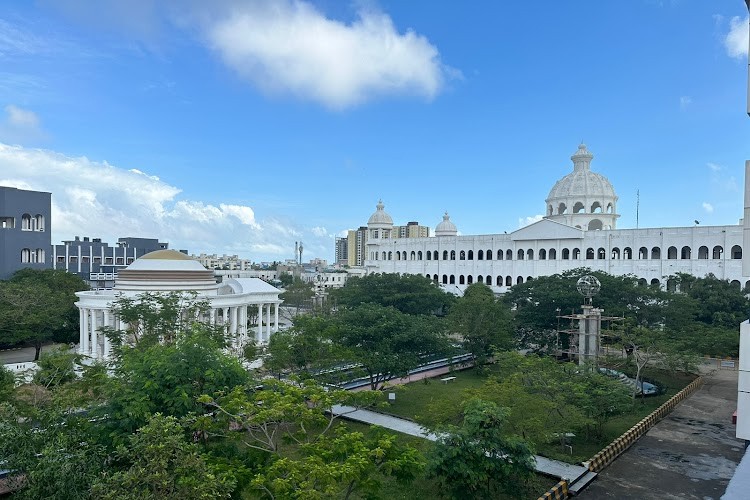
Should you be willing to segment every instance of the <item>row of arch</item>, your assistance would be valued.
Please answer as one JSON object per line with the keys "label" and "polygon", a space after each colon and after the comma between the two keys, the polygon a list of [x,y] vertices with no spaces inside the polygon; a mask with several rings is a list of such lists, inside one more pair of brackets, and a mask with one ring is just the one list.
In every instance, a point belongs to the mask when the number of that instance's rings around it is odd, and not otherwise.
{"label": "row of arch", "polygon": [[[472,275],[451,275],[443,274],[441,278],[437,273],[432,275],[428,273],[424,275],[436,283],[448,284],[469,285],[476,283],[483,283],[490,286],[493,285],[500,287],[504,286],[508,287],[533,280],[533,277],[529,276],[525,278],[518,275],[515,279],[509,275],[505,276],[497,275],[493,281],[492,275],[477,275],[475,279]],[[658,278],[654,278],[649,281],[644,278],[639,278],[638,283],[643,286],[652,285],[662,286],[662,282]],[[677,287],[676,280],[669,279],[664,283],[668,291],[676,291]],[[742,287],[741,281],[733,280],[729,284],[738,288]],[[750,279],[745,284],[745,289],[750,289]]]}
{"label": "row of arch", "polygon": [[32,250],[28,248],[23,248],[21,251],[21,263],[45,263],[45,251],[39,248]]}
{"label": "row of arch", "polygon": [[[373,260],[429,260],[439,260],[440,255],[437,250],[424,252],[420,251],[389,251],[375,252],[370,255]],[[589,246],[583,254],[581,249],[577,248],[570,249],[565,248],[560,251],[562,260],[579,260],[583,258],[587,260],[602,260],[607,258],[607,251],[602,247],[595,249]],[[509,249],[504,251],[498,249],[496,255],[490,250],[478,250],[476,254],[476,260],[493,260],[493,255],[497,256],[495,260],[513,260],[515,254]],[[710,249],[706,246],[700,246],[696,257],[700,260],[710,259],[723,259],[724,249],[720,244]],[[679,251],[676,246],[669,246],[666,253],[666,258],[670,260],[675,259],[687,260],[692,259],[692,248],[684,245]],[[646,247],[639,247],[636,259],[643,260],[662,260],[662,251],[660,247],[656,246],[650,249]],[[442,253],[442,260],[474,260],[474,250],[465,251],[445,250]],[[632,260],[634,256],[632,247],[612,247],[609,258],[613,260]],[[536,253],[537,260],[557,260],[557,250],[553,248],[548,250],[543,248]],[[533,249],[518,249],[515,255],[516,260],[534,260],[535,254]],[[742,248],[738,245],[733,245],[730,251],[730,259],[742,259]]]}
{"label": "row of arch", "polygon": [[[562,202],[557,206],[557,215],[564,215],[569,213],[576,214],[581,214],[586,213],[584,203],[580,201],[573,203],[572,212],[568,212],[568,208],[566,204]],[[599,201],[595,201],[590,207],[590,211],[587,213],[596,214],[605,213],[603,206]],[[606,205],[606,213],[611,214],[614,213],[614,206],[611,202]],[[550,203],[547,208],[547,215],[549,216],[553,215],[553,207]]]}

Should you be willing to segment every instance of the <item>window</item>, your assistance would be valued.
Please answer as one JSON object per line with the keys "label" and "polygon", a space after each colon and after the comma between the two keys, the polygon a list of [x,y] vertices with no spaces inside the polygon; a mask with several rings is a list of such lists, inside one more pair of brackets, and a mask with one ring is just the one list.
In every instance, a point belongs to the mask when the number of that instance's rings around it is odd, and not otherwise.
{"label": "window", "polygon": [[742,248],[738,245],[734,245],[731,250],[731,259],[742,259]]}
{"label": "window", "polygon": [[483,277],[482,275],[478,275],[477,282],[479,283],[483,283],[484,281],[483,282]]}
{"label": "window", "polygon": [[70,256],[69,259],[69,263],[72,264],[76,264],[78,263],[78,259],[77,256]]}
{"label": "window", "polygon": [[509,248],[506,252],[506,260],[512,260],[513,253],[512,252]]}
{"label": "window", "polygon": [[455,250],[452,250],[450,253],[450,260],[456,260],[456,254]]}
{"label": "window", "polygon": [[492,260],[492,251],[488,249],[486,252],[486,260]]}
{"label": "window", "polygon": [[497,276],[496,279],[496,286],[503,286],[503,277],[501,276]]}
{"label": "window", "polygon": [[418,251],[417,254],[417,260],[423,260],[423,255],[422,251]]}
{"label": "window", "polygon": [[505,284],[509,287],[512,286],[512,277],[510,276],[506,276]]}
{"label": "window", "polygon": [[645,247],[640,247],[639,250],[638,255],[638,259],[641,260],[646,260],[648,257],[648,249]]}
{"label": "window", "polygon": [[600,247],[597,251],[597,259],[602,260],[606,259],[606,253],[605,249]]}
{"label": "window", "polygon": [[612,250],[611,255],[611,259],[614,260],[619,260],[621,255],[620,250],[618,247],[613,247]]}
{"label": "window", "polygon": [[688,246],[684,246],[681,250],[681,259],[686,260],[691,259],[691,248]]}
{"label": "window", "polygon": [[93,258],[93,262],[96,264],[101,264],[101,258],[100,256],[96,256]]}
{"label": "window", "polygon": [[465,284],[465,279],[464,275],[460,275],[459,278],[459,284]]}
{"label": "window", "polygon": [[484,253],[483,250],[478,250],[477,255],[477,260],[483,260]]}
{"label": "window", "polygon": [[115,264],[118,265],[124,265],[124,257],[116,257]]}
{"label": "window", "polygon": [[708,247],[704,246],[699,247],[698,255],[698,259],[708,259]]}
{"label": "window", "polygon": [[669,246],[667,253],[667,258],[668,260],[677,259],[677,248],[673,246]]}
{"label": "window", "polygon": [[23,248],[21,252],[21,262],[24,263],[30,263],[31,261],[31,250],[27,248]]}
{"label": "window", "polygon": [[533,249],[528,249],[527,252],[527,260],[533,260],[534,258],[534,253]]}
{"label": "window", "polygon": [[473,250],[469,250],[467,256],[468,260],[473,260],[474,257]]}
{"label": "window", "polygon": [[575,248],[574,250],[573,248],[572,259],[575,260],[579,260],[581,252],[579,248]]}
{"label": "window", "polygon": [[35,262],[40,263],[45,263],[45,251],[42,249],[36,249],[34,259]]}
{"label": "window", "polygon": [[523,282],[523,278],[522,276],[518,276],[516,282],[516,284],[522,284]]}
{"label": "window", "polygon": [[435,250],[433,254],[433,260],[438,260],[438,255],[439,255],[437,250]]}
{"label": "window", "polygon": [[13,217],[0,217],[0,229],[14,229],[15,227],[15,218]]}
{"label": "window", "polygon": [[469,275],[467,277],[467,284],[472,284],[473,282],[473,276]]}
{"label": "window", "polygon": [[22,221],[21,230],[25,231],[29,231],[32,230],[32,219],[30,215],[26,213],[22,215]]}
{"label": "window", "polygon": [[448,252],[446,249],[443,253],[443,260],[448,260]]}
{"label": "window", "polygon": [[723,254],[723,247],[717,245],[713,248],[712,257],[714,259],[721,259]]}
{"label": "window", "polygon": [[36,214],[34,220],[35,218],[35,230],[38,231],[43,232],[45,229],[45,223],[44,216],[40,214]]}
{"label": "window", "polygon": [[520,248],[517,252],[517,260],[524,260],[524,251],[521,249]]}
{"label": "window", "polygon": [[592,248],[588,248],[586,251],[586,258],[587,260],[591,260],[594,259],[594,249]]}
{"label": "window", "polygon": [[486,283],[488,286],[492,284],[492,279],[490,275],[487,275],[486,278]]}
{"label": "window", "polygon": [[90,259],[89,256],[82,256],[81,259],[81,263],[87,264],[90,263]]}
{"label": "window", "polygon": [[540,249],[539,252],[539,260],[546,260],[546,250],[544,249]]}
{"label": "window", "polygon": [[556,249],[553,248],[549,250],[549,260],[555,260],[557,259],[556,254]]}
{"label": "window", "polygon": [[109,265],[113,264],[113,258],[111,257],[105,257],[105,265]]}
{"label": "window", "polygon": [[661,258],[661,252],[659,247],[653,247],[651,251],[651,259],[654,260],[660,260]]}
{"label": "window", "polygon": [[466,259],[466,255],[465,251],[461,250],[459,254],[459,260],[464,260]]}
{"label": "window", "polygon": [[570,258],[570,250],[566,248],[562,250],[562,260],[569,260]]}
{"label": "window", "polygon": [[426,254],[426,260],[431,260],[432,253],[431,251],[427,251]]}
{"label": "window", "polygon": [[444,284],[448,284],[448,280],[447,275],[444,274],[442,277],[442,283]]}
{"label": "window", "polygon": [[451,274],[449,283],[451,284],[455,284],[455,277],[456,276],[452,275]]}
{"label": "window", "polygon": [[497,260],[503,260],[504,254],[505,253],[501,250],[498,250],[497,253]]}
{"label": "window", "polygon": [[632,249],[629,247],[625,247],[623,250],[623,258],[627,260],[632,260]]}

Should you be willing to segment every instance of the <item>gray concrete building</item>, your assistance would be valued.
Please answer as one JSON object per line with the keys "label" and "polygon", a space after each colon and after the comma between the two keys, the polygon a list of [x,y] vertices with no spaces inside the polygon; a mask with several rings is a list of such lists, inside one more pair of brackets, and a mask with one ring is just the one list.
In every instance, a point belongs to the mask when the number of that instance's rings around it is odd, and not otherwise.
{"label": "gray concrete building", "polygon": [[168,249],[168,243],[161,242],[157,239],[128,237],[119,238],[115,246],[111,246],[99,238],[77,237],[52,247],[52,267],[56,269],[64,269],[81,277],[94,290],[104,290],[112,288],[117,277],[118,270],[123,269],[143,255],[158,250]]}
{"label": "gray concrete building", "polygon": [[51,214],[51,193],[25,190],[10,187],[0,186],[0,279],[7,279],[17,270],[28,267],[38,269],[49,268],[48,253],[51,243],[50,228]]}

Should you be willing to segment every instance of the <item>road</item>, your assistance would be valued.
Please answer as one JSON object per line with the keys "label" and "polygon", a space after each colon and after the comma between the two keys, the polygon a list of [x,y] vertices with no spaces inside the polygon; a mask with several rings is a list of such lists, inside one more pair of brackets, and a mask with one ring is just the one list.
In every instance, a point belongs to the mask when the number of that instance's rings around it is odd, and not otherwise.
{"label": "road", "polygon": [[588,500],[611,499],[675,499],[718,500],[724,492],[736,466],[743,454],[743,442],[734,437],[735,428],[731,421],[736,405],[738,372],[729,370],[715,370],[704,375],[704,386],[692,396],[677,406],[673,412],[658,423],[622,455],[600,473],[596,479],[578,496]]}

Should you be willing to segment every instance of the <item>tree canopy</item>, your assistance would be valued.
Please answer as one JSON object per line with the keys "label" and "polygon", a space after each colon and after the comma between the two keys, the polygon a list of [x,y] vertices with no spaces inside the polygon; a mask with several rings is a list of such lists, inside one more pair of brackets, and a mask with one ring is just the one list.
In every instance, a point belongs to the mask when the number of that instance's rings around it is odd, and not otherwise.
{"label": "tree canopy", "polygon": [[63,270],[44,269],[40,270],[26,268],[15,272],[8,281],[0,281],[0,329],[3,341],[10,344],[24,342],[32,344],[36,349],[35,360],[39,359],[42,345],[46,342],[53,340],[61,342],[74,342],[78,340],[79,322],[79,313],[74,304],[77,300],[75,292],[88,289],[87,284],[76,275]]}
{"label": "tree canopy", "polygon": [[361,277],[350,277],[345,286],[330,293],[340,307],[351,308],[368,303],[394,308],[405,314],[418,315],[429,315],[446,312],[453,302],[454,297],[444,292],[438,285],[428,278],[418,275],[385,274],[371,274]]}

